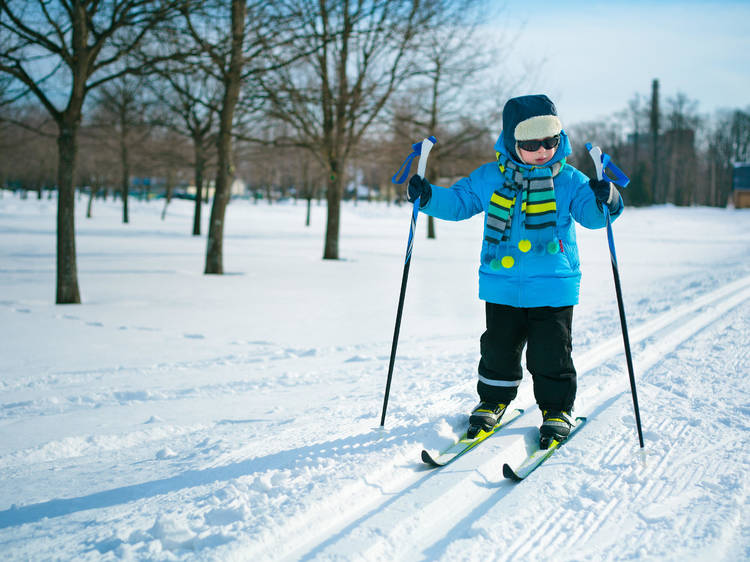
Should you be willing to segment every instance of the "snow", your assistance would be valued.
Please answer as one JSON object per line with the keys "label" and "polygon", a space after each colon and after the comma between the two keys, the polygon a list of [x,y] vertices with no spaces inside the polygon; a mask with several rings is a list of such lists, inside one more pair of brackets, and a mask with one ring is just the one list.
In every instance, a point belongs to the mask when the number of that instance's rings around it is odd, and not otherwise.
{"label": "snow", "polygon": [[131,224],[122,225],[118,203],[95,201],[93,219],[84,218],[85,202],[77,204],[77,246],[82,305],[55,305],[55,200],[19,199],[5,192],[0,201],[0,555],[3,559],[134,560],[741,560],[750,558],[750,528],[747,521],[749,452],[742,445],[750,436],[750,212],[741,210],[661,207],[627,210],[614,228],[647,447],[639,451],[605,232],[578,230],[584,278],[574,321],[574,356],[580,377],[576,414],[588,416],[588,423],[544,465],[519,485],[502,479],[502,463],[518,464],[532,445],[540,419],[527,376],[514,406],[527,410],[513,425],[452,464],[434,471],[419,461],[422,448],[439,451],[458,437],[475,402],[476,367],[484,312],[475,287],[482,219],[438,224],[438,240],[426,240],[424,217],[420,217],[385,429],[379,423],[411,209],[364,203],[343,206],[340,261],[322,261],[325,207],[314,205],[312,226],[304,227],[305,205],[232,202],[227,211],[223,276],[202,275],[206,237],[192,237],[192,202],[173,201],[163,222],[160,203],[131,202]]}

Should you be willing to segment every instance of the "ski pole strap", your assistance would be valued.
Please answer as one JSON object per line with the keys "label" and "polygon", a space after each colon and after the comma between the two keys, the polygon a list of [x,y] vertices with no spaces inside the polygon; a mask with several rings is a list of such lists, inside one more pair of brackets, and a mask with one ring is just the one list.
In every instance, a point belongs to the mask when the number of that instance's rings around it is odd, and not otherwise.
{"label": "ski pole strap", "polygon": [[625,187],[629,184],[629,179],[611,160],[610,156],[606,153],[602,155],[602,159],[603,169],[610,172],[615,178],[608,178],[616,184],[621,187]]}
{"label": "ski pole strap", "polygon": [[[412,145],[412,151],[392,178],[392,183],[396,184],[400,184],[404,183],[409,173],[413,159],[421,154],[423,140]],[[433,136],[426,138],[434,144],[438,140]]]}
{"label": "ski pole strap", "polygon": [[[620,187],[626,187],[629,182],[629,178],[611,161],[611,157],[605,153],[601,153],[601,164],[603,172],[602,175],[604,180],[604,171],[609,171],[614,177],[614,178],[607,176],[605,177]],[[585,147],[590,152],[592,148],[592,143],[586,143]]]}

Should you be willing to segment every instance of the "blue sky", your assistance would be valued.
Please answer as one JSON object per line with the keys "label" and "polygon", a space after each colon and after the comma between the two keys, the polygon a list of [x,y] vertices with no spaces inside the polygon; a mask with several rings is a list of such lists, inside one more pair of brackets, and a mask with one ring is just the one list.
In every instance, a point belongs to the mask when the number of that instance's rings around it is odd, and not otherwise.
{"label": "blue sky", "polygon": [[750,0],[725,2],[695,0],[648,2],[641,0],[579,1],[496,0],[496,5],[504,7],[498,18],[498,30],[519,34],[509,61],[503,61],[501,69],[507,62],[516,73],[526,64],[534,64],[543,60],[542,71],[533,83],[514,93],[547,93],[556,103],[564,125],[603,118],[625,108],[635,94],[650,95],[652,79],[659,78],[662,103],[679,92],[699,102],[698,112],[711,113],[718,108],[750,108]]}

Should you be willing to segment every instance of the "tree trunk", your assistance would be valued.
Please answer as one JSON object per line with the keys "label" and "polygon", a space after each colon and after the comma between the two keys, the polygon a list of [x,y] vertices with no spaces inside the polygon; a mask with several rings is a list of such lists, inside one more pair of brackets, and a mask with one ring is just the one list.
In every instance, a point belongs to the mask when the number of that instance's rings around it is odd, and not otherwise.
{"label": "tree trunk", "polygon": [[712,157],[709,162],[709,205],[714,206],[719,206],[719,198],[717,193],[716,184],[716,166],[715,162]]}
{"label": "tree trunk", "polygon": [[58,188],[57,233],[57,259],[56,304],[80,304],[81,301],[77,277],[77,270],[75,240],[74,210],[75,198],[74,180],[77,151],[77,125],[61,123],[58,139],[58,172],[57,176]]}
{"label": "tree trunk", "polygon": [[225,89],[220,117],[219,133],[217,141],[218,165],[214,198],[210,218],[205,269],[204,274],[223,274],[223,234],[226,206],[229,200],[229,191],[234,172],[232,152],[232,125],[235,107],[238,101],[243,63],[243,45],[245,26],[246,4],[244,0],[232,0],[231,10],[232,40],[230,64],[224,80]]}
{"label": "tree trunk", "polygon": [[433,217],[428,215],[427,224],[427,238],[430,239],[436,239],[436,237],[435,222]]}
{"label": "tree trunk", "polygon": [[173,191],[174,177],[174,171],[170,168],[167,173],[167,177],[165,189],[165,203],[162,211],[161,220],[164,221],[166,217],[167,209],[171,201]]}
{"label": "tree trunk", "polygon": [[193,227],[193,236],[200,236],[201,232],[201,217],[203,194],[204,172],[205,160],[204,151],[202,143],[202,139],[194,138],[194,153],[195,159],[194,176],[194,180],[196,188],[196,192]]}
{"label": "tree trunk", "polygon": [[679,168],[679,164],[677,148],[673,147],[669,165],[670,167],[668,187],[668,198],[667,202],[670,202],[676,205],[682,205],[681,199],[680,187],[678,180]]}
{"label": "tree trunk", "polygon": [[88,202],[87,207],[86,218],[92,218],[92,213],[93,201],[99,193],[100,187],[98,180],[90,187],[90,193]]}
{"label": "tree trunk", "polygon": [[120,144],[121,158],[121,170],[122,174],[121,181],[121,185],[123,204],[123,223],[129,223],[129,209],[128,205],[129,195],[129,158],[126,140],[124,137],[124,132],[121,132]]}
{"label": "tree trunk", "polygon": [[204,274],[223,274],[223,232],[226,208],[228,201],[228,185],[230,176],[233,172],[231,160],[231,143],[230,130],[224,128],[223,123],[219,134],[218,151],[218,170],[215,185],[214,198],[210,216],[206,260]]}
{"label": "tree trunk", "polygon": [[343,189],[343,177],[338,173],[338,167],[335,162],[330,164],[332,170],[329,178],[327,190],[327,202],[328,206],[324,253],[323,259],[339,259],[338,245],[340,225],[340,214]]}

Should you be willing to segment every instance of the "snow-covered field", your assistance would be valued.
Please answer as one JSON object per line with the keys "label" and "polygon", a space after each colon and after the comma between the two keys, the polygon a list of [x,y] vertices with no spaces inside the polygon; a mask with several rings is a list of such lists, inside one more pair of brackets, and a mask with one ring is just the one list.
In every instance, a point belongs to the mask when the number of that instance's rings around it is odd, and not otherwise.
{"label": "snow-covered field", "polygon": [[4,560],[193,560],[750,560],[750,527],[747,519],[750,422],[750,211],[666,207],[628,210],[614,226],[646,440],[645,454],[639,453],[605,233],[578,229],[584,279],[574,322],[574,353],[580,377],[576,414],[590,417],[582,431],[527,480],[517,485],[502,479],[501,464],[520,462],[540,423],[527,376],[515,406],[527,409],[514,426],[442,470],[429,470],[420,461],[421,448],[442,449],[460,433],[473,406],[479,335],[483,329],[483,306],[475,294],[482,217],[460,223],[438,223],[438,240],[425,240],[425,217],[420,217],[386,427],[378,428],[411,209],[363,204],[343,207],[340,261],[321,261],[326,209],[314,205],[312,227],[304,227],[305,205],[230,204],[226,223],[224,276],[202,275],[206,238],[190,237],[192,204],[175,200],[163,222],[160,203],[133,203],[130,225],[121,224],[119,203],[96,201],[92,220],[83,216],[85,201],[77,205],[77,246],[82,305],[55,306],[55,201],[21,200],[6,192],[0,199],[0,557]]}

